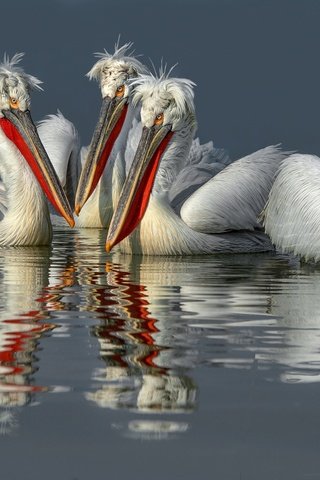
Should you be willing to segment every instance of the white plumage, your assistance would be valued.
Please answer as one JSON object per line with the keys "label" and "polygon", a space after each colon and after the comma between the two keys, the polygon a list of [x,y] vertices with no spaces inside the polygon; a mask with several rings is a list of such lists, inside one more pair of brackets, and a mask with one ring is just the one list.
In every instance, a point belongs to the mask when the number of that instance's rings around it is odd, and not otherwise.
{"label": "white plumage", "polygon": [[2,94],[1,103],[2,108],[9,107],[10,105],[10,98],[19,99],[20,107],[26,108],[30,108],[30,90],[42,90],[42,81],[31,75],[24,72],[23,68],[18,65],[24,56],[24,53],[17,53],[10,59],[5,53],[3,62],[0,65],[0,90]]}
{"label": "white plumage", "polygon": [[2,202],[1,211],[6,213],[2,217],[0,225],[0,245],[46,245],[50,243],[52,238],[52,231],[47,201],[41,189],[21,154],[14,144],[10,142],[0,128],[0,175],[2,183]]}
{"label": "white plumage", "polygon": [[278,146],[269,146],[238,160],[225,169],[215,177],[200,188],[185,202],[181,210],[181,218],[193,229],[205,233],[218,233],[236,230],[253,230],[261,227],[257,219],[264,206],[274,179],[274,176],[280,161],[285,155]]}
{"label": "white plumage", "polygon": [[302,257],[306,260],[320,261],[320,226],[319,209],[320,187],[320,158],[314,155],[294,154],[282,162],[276,179],[270,192],[268,201],[263,213],[264,226],[272,241],[281,251],[293,253]]}
{"label": "white plumage", "polygon": [[[136,158],[128,175],[119,202],[119,206],[113,218],[109,231],[107,242],[107,251],[120,241],[120,250],[125,253],[139,253],[151,255],[178,255],[238,252],[258,252],[272,249],[271,243],[265,234],[253,229],[260,228],[257,217],[265,203],[276,172],[281,161],[287,155],[277,146],[270,146],[231,164],[202,186],[182,205],[180,216],[173,210],[169,202],[172,185],[186,165],[196,126],[196,120],[193,99],[193,83],[188,80],[168,78],[163,74],[158,78],[151,75],[144,75],[134,81],[135,90],[134,103],[141,102],[141,118],[144,129],[144,135],[153,138],[148,145],[140,144],[138,149],[141,160]],[[143,162],[147,163],[161,143],[169,132],[172,136],[161,158],[146,211],[140,224],[128,238],[124,239],[123,229],[129,224],[135,225],[134,214],[126,202],[128,198],[132,199],[132,185],[141,181],[144,170],[140,171],[138,180],[134,169],[138,170]],[[185,189],[189,188],[194,179],[190,179],[188,186],[185,178]],[[153,139],[162,138],[159,144]],[[217,235],[208,235],[221,232],[225,233]]]}

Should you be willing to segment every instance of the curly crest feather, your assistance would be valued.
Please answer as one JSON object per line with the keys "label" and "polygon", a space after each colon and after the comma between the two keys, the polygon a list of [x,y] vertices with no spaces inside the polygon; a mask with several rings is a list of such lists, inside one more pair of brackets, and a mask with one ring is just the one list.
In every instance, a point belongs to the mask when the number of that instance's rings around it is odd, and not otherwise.
{"label": "curly crest feather", "polygon": [[128,69],[128,74],[131,76],[136,76],[146,72],[146,68],[137,58],[133,56],[134,52],[132,49],[133,43],[129,42],[119,47],[119,41],[115,45],[114,53],[109,53],[105,48],[103,52],[96,52],[95,55],[99,59],[93,66],[87,75],[90,80],[94,79],[100,82],[104,71],[114,65]]}
{"label": "curly crest feather", "polygon": [[4,58],[2,63],[0,65],[0,90],[4,89],[7,85],[16,84],[22,86],[25,90],[34,89],[42,90],[42,87],[40,85],[42,82],[37,78],[31,75],[25,73],[23,69],[18,65],[22,59],[25,53],[17,53],[10,59],[7,54],[4,54]]}
{"label": "curly crest feather", "polygon": [[171,68],[167,74],[162,68],[158,76],[151,74],[144,74],[131,82],[132,87],[134,85],[133,104],[136,105],[141,101],[147,100],[151,96],[156,96],[164,100],[175,101],[178,116],[182,116],[189,112],[194,114],[194,93],[193,88],[196,84],[191,80],[183,78],[170,78],[169,76],[172,70]]}

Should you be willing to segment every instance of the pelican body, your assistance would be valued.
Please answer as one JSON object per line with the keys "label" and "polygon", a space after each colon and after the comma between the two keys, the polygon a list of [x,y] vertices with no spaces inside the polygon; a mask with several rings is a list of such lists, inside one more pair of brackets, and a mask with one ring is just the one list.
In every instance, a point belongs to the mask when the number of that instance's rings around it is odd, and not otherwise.
{"label": "pelican body", "polygon": [[[186,163],[196,128],[196,119],[193,98],[193,83],[185,79],[173,79],[163,74],[159,77],[144,75],[134,81],[135,92],[133,100],[135,105],[141,102],[142,135],[133,161],[123,187],[119,201],[110,225],[106,247],[109,252],[117,243],[123,253],[136,253],[150,255],[187,255],[221,253],[263,252],[273,249],[270,239],[261,231],[257,218],[264,205],[273,182],[273,178],[280,162],[287,155],[277,146],[270,146],[231,164],[195,191],[183,204],[178,214],[169,203],[169,193],[173,183],[178,178]],[[194,179],[188,183],[185,178],[184,189],[189,189]]]}
{"label": "pelican body", "polygon": [[40,88],[40,81],[34,77],[27,74],[18,66],[23,54],[16,54],[11,60],[6,57],[0,67],[0,212],[0,246],[23,245],[46,245],[50,243],[52,236],[52,231],[47,201],[48,198],[58,213],[64,217],[71,227],[74,223],[71,208],[48,156],[41,142],[30,114],[30,89]]}

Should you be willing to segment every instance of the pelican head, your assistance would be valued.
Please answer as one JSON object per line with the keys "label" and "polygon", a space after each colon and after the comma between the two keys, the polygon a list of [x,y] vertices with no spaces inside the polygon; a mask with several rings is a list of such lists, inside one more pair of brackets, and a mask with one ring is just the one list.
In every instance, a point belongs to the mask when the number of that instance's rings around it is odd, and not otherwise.
{"label": "pelican head", "polygon": [[133,43],[129,42],[120,47],[116,43],[113,55],[105,50],[103,53],[97,53],[95,54],[98,60],[87,74],[90,80],[94,79],[99,82],[102,96],[102,98],[108,97],[112,98],[117,97],[128,98],[130,93],[131,87],[128,81],[139,76],[141,74],[146,73],[146,67],[138,60],[133,55],[131,51]]}
{"label": "pelican head", "polygon": [[193,89],[194,83],[190,80],[178,78],[171,78],[163,72],[158,77],[151,75],[142,75],[133,82],[134,89],[133,100],[134,106],[141,101],[141,120],[143,127],[141,138],[129,172],[123,187],[116,211],[114,213],[109,229],[106,248],[108,251],[132,232],[141,221],[147,208],[150,196],[161,159],[169,143],[173,137],[179,142],[183,143],[196,128],[196,121]]}
{"label": "pelican head", "polygon": [[106,52],[95,54],[99,59],[94,65],[87,75],[90,79],[94,79],[99,82],[102,96],[102,105],[98,121],[93,134],[87,158],[82,170],[76,194],[75,209],[76,214],[79,214],[81,209],[94,190],[103,172],[113,146],[119,134],[124,123],[131,95],[131,81],[146,72],[146,68],[131,54],[132,43],[128,43],[120,47],[116,43],[114,54]]}
{"label": "pelican head", "polygon": [[11,60],[6,56],[0,66],[0,127],[5,136],[14,144],[28,163],[30,167],[46,195],[58,212],[66,219],[70,226],[74,226],[74,221],[71,208],[52,165],[42,144],[30,114],[30,89],[36,89],[41,90],[41,81],[34,77],[25,73],[22,68],[18,65],[24,55],[21,52],[13,56]]}
{"label": "pelican head", "polygon": [[155,125],[164,127],[169,125],[172,131],[178,133],[183,131],[184,127],[191,124],[195,125],[195,116],[194,95],[193,88],[195,84],[191,80],[180,78],[171,78],[167,75],[163,73],[158,76],[147,74],[142,75],[131,83],[134,88],[133,102],[134,106],[141,102],[141,120],[144,127],[151,128]]}

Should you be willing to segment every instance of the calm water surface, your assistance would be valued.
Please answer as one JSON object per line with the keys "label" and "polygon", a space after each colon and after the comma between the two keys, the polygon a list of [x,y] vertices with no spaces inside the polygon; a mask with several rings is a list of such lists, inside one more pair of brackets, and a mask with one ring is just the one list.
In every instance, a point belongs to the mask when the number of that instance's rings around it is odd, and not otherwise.
{"label": "calm water surface", "polygon": [[149,479],[289,480],[320,479],[320,268],[306,266],[289,257],[270,254],[187,258],[136,258],[104,254],[104,232],[97,230],[56,230],[52,248],[12,248],[0,250],[0,410],[1,480],[23,480]]}

